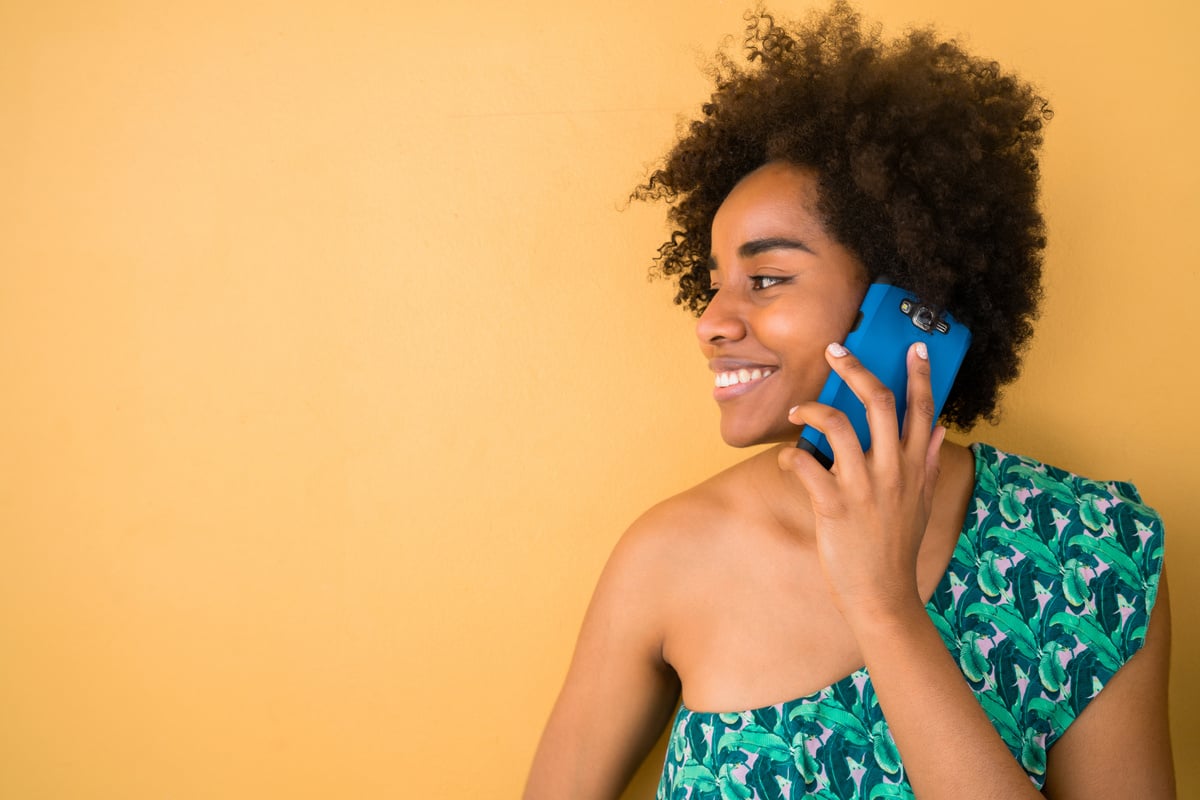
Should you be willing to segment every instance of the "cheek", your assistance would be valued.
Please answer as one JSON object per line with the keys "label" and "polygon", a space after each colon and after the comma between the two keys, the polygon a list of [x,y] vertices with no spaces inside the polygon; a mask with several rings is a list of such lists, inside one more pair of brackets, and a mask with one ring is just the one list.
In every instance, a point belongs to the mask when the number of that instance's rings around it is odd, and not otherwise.
{"label": "cheek", "polygon": [[813,336],[819,339],[822,348],[833,342],[843,343],[857,321],[860,306],[866,291],[865,283],[861,288],[856,285],[844,287],[842,292],[812,319]]}
{"label": "cheek", "polygon": [[762,333],[764,339],[769,338],[782,359],[794,362],[815,359],[824,360],[824,351],[827,345],[835,341],[842,341],[850,323],[824,309],[805,308],[790,314],[782,314],[771,320]]}

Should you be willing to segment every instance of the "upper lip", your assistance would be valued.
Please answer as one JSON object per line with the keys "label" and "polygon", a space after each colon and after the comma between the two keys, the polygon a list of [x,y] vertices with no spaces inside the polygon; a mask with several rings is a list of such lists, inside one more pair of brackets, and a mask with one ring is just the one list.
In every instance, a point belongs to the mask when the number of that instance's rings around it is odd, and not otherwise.
{"label": "upper lip", "polygon": [[732,372],[744,369],[776,369],[775,365],[767,364],[740,359],[720,357],[709,360],[709,369],[715,373]]}

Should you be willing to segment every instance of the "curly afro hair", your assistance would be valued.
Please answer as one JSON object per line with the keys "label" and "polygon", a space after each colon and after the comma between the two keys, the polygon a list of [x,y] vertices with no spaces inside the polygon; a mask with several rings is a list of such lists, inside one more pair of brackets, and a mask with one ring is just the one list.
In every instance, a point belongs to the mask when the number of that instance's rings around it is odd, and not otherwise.
{"label": "curly afro hair", "polygon": [[830,233],[863,262],[872,281],[882,277],[951,312],[973,332],[972,345],[942,415],[945,422],[965,430],[981,418],[995,419],[1000,388],[1018,375],[1021,349],[1030,337],[1041,294],[1040,276],[1046,229],[1038,205],[1038,151],[1050,109],[1031,85],[1001,71],[996,63],[970,56],[953,40],[941,41],[931,29],[913,30],[891,41],[882,41],[878,26],[864,27],[859,14],[840,0],[802,25],[783,25],[762,9],[747,14],[745,66],[720,53],[713,68],[716,90],[661,164],[633,193],[633,199],[666,201],[673,234],[660,248],[653,272],[677,281],[676,302],[701,315],[709,300],[710,227],[719,206],[738,180],[769,161],[782,161],[813,169],[818,177],[818,211]]}

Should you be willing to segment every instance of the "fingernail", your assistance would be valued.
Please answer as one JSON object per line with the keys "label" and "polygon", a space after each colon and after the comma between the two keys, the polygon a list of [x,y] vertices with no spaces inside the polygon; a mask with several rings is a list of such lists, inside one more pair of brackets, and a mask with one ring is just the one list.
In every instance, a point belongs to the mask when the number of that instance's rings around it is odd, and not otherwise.
{"label": "fingernail", "polygon": [[828,352],[835,357],[843,357],[847,355],[849,351],[839,343],[835,342],[828,345]]}
{"label": "fingernail", "polygon": [[789,418],[793,415],[795,414],[799,407],[797,404],[789,409],[788,416]]}
{"label": "fingernail", "polygon": [[928,354],[926,345],[922,342],[917,342],[915,346],[917,356],[923,360],[928,360]]}

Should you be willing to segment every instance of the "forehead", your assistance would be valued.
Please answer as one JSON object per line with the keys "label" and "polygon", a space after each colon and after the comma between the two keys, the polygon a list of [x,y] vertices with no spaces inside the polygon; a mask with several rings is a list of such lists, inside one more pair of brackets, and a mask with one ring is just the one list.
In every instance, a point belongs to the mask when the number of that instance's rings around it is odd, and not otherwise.
{"label": "forehead", "polygon": [[[771,162],[746,175],[729,193],[714,217],[712,231],[713,248],[730,237],[743,240],[785,234],[803,234],[809,237],[825,235],[817,211],[818,198],[816,173],[810,169],[781,162]],[[724,241],[735,246],[739,242]]]}

